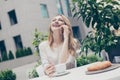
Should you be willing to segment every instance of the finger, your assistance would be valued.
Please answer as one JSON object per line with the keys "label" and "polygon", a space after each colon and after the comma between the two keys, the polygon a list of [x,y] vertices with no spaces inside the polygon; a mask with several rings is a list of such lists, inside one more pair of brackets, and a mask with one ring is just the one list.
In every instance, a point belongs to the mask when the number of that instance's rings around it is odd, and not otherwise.
{"label": "finger", "polygon": [[50,65],[47,65],[45,69],[49,69],[52,65],[53,67],[53,64],[48,64]]}
{"label": "finger", "polygon": [[50,63],[50,67],[54,66],[54,64],[52,63]]}
{"label": "finger", "polygon": [[52,64],[50,64],[44,69],[48,71],[54,69],[54,65]]}
{"label": "finger", "polygon": [[53,66],[52,66],[47,70],[50,71],[55,71],[55,67]]}
{"label": "finger", "polygon": [[46,70],[46,74],[49,75],[54,73],[56,71],[53,69],[51,70]]}
{"label": "finger", "polygon": [[56,32],[61,31],[61,27],[57,28],[54,28],[52,29],[54,33],[56,30]]}
{"label": "finger", "polygon": [[49,74],[51,74],[55,72],[55,70],[52,70],[48,71]]}
{"label": "finger", "polygon": [[45,69],[47,69],[52,65],[47,65]]}
{"label": "finger", "polygon": [[63,26],[63,28],[65,32],[69,32],[69,30],[68,26]]}
{"label": "finger", "polygon": [[68,29],[68,26],[66,25],[62,25],[62,26],[64,29]]}
{"label": "finger", "polygon": [[55,72],[53,72],[48,75],[49,77],[53,77],[53,73]]}
{"label": "finger", "polygon": [[52,77],[54,72],[56,71],[50,71],[48,75],[50,77]]}

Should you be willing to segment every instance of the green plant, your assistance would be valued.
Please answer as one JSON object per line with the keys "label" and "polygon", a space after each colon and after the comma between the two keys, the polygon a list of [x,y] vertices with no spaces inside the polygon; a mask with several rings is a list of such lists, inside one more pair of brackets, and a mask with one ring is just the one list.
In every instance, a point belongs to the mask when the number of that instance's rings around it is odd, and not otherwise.
{"label": "green plant", "polygon": [[32,54],[32,51],[30,47],[28,47],[27,50],[27,54],[30,55]]}
{"label": "green plant", "polygon": [[103,61],[103,59],[97,55],[93,54],[89,55],[82,55],[77,58],[76,59],[77,63],[77,67],[81,66],[95,62],[99,61]]}
{"label": "green plant", "polygon": [[11,50],[9,52],[9,60],[15,59],[14,58],[14,56]]}
{"label": "green plant", "polygon": [[23,55],[24,54],[20,52],[23,52],[21,50],[23,49],[17,49],[16,54],[16,58],[22,57]]}
{"label": "green plant", "polygon": [[32,51],[30,47],[25,48],[23,49],[24,53],[24,56],[31,55],[32,53]]}
{"label": "green plant", "polygon": [[35,68],[33,68],[29,73],[29,78],[31,79],[32,78],[39,77],[38,73],[37,73]]}
{"label": "green plant", "polygon": [[8,60],[8,56],[6,52],[3,52],[2,57],[2,61],[7,61]]}
{"label": "green plant", "polygon": [[40,59],[31,71],[29,71],[29,79],[37,77],[39,77],[38,73],[36,71],[36,66],[37,68],[40,64],[41,66],[41,62]]}
{"label": "green plant", "polygon": [[0,71],[0,80],[16,80],[16,74],[12,72],[14,71],[11,70],[3,70],[5,71]]}
{"label": "green plant", "polygon": [[46,33],[42,34],[44,33],[40,32],[36,29],[35,29],[33,42],[32,43],[35,48],[37,54],[38,52],[39,54],[39,50],[38,47],[40,43],[41,42],[45,40],[47,40],[48,36],[48,34]]}
{"label": "green plant", "polygon": [[79,18],[82,17],[82,19],[86,25],[87,27],[91,27],[93,30],[90,32],[88,34],[84,40],[83,40],[81,44],[82,44],[81,50],[86,52],[87,53],[88,53],[88,49],[90,49],[96,53],[100,53],[102,49],[103,50],[106,50],[106,52],[110,52],[108,51],[112,48],[110,47],[114,47],[117,45],[115,44],[120,44],[118,40],[119,40],[120,36],[116,36],[111,29],[112,27],[114,31],[115,30],[118,30],[120,27],[120,7],[119,0],[98,0],[100,1],[96,0],[73,0],[73,3],[77,3],[77,12],[75,12],[76,10],[75,6],[73,9],[74,13],[75,11],[74,17],[78,16],[77,17]]}
{"label": "green plant", "polygon": [[22,57],[25,56],[33,54],[32,53],[32,51],[30,47],[26,48],[25,47],[22,49],[17,49],[16,54],[16,58]]}

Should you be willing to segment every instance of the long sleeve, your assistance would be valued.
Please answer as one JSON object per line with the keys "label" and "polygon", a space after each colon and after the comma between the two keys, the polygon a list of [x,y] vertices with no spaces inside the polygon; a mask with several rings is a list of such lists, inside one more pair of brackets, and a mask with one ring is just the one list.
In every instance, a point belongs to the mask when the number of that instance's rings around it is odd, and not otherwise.
{"label": "long sleeve", "polygon": [[42,64],[43,68],[44,67],[48,64],[49,64],[48,59],[45,48],[45,44],[44,46],[45,42],[42,42],[39,46],[39,51],[41,52],[39,52]]}
{"label": "long sleeve", "polygon": [[[50,48],[48,42],[45,41],[43,42],[39,45],[39,48],[40,54],[42,65],[45,69],[46,65],[50,64],[48,63],[53,63],[54,65],[61,64],[62,64],[59,60],[61,56],[61,54],[59,54],[60,52],[58,54],[58,49],[57,48],[53,48],[53,50]],[[70,69],[75,67],[75,57],[70,54],[69,53],[68,57],[65,62],[62,63],[66,65],[66,69]],[[61,47],[62,49],[62,44]]]}
{"label": "long sleeve", "polygon": [[[68,41],[64,41],[63,45],[60,56],[58,57],[60,57],[59,60],[60,58],[59,63],[64,63],[66,65],[66,69],[70,69],[76,67],[76,63],[75,56],[71,55],[68,51]],[[75,50],[77,50],[77,46],[76,48],[77,45],[75,45],[74,49],[75,47]],[[75,52],[76,52],[77,51],[75,51]]]}

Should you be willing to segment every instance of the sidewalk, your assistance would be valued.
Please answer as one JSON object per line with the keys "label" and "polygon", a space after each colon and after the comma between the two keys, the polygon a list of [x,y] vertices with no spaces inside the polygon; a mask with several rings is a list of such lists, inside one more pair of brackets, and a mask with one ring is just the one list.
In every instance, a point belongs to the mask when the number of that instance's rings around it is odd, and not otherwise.
{"label": "sidewalk", "polygon": [[36,62],[32,62],[34,63],[27,64],[13,69],[13,72],[16,73],[16,78],[17,76],[16,80],[28,80],[29,79],[28,76],[29,71],[38,63]]}

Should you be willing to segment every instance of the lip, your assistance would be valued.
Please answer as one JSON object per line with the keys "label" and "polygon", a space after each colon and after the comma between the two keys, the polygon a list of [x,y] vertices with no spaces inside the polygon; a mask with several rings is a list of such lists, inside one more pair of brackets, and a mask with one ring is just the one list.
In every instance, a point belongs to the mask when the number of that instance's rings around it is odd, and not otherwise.
{"label": "lip", "polygon": [[60,25],[56,24],[54,24],[53,27],[60,27]]}

